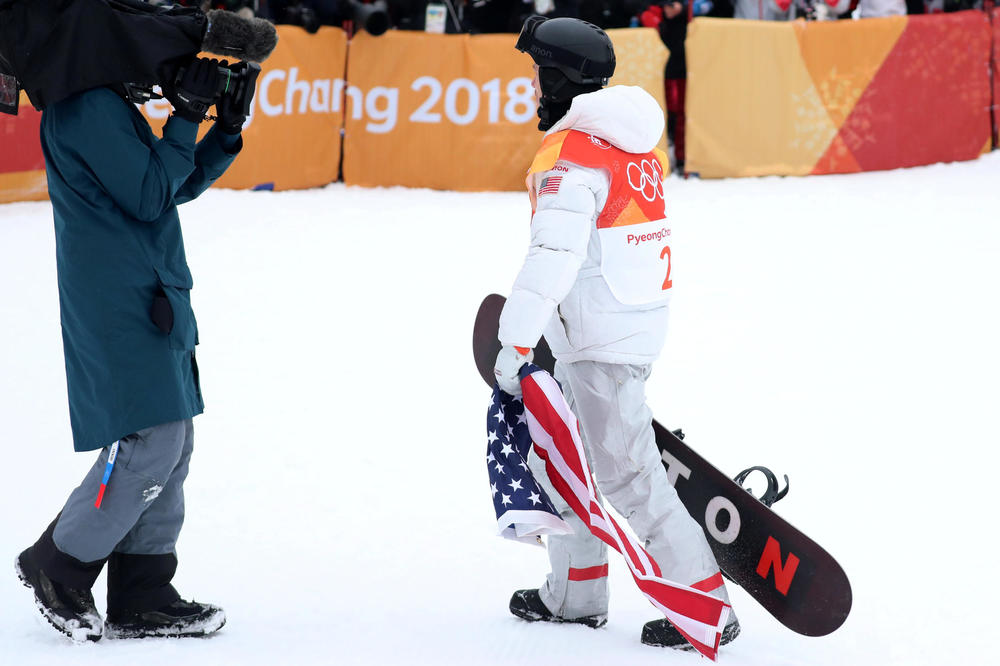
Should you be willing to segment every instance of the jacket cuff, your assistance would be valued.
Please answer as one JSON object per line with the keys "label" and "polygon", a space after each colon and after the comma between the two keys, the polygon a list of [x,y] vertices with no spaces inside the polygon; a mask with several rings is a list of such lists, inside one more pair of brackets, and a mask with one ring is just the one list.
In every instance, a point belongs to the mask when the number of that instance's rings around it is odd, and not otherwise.
{"label": "jacket cuff", "polygon": [[163,134],[163,138],[167,138],[180,142],[187,142],[193,144],[197,141],[198,123],[194,123],[179,116],[171,114],[168,119],[164,127]]}
{"label": "jacket cuff", "polygon": [[243,141],[241,133],[233,134],[229,134],[223,131],[216,125],[212,131],[223,151],[228,155],[235,155],[242,151]]}

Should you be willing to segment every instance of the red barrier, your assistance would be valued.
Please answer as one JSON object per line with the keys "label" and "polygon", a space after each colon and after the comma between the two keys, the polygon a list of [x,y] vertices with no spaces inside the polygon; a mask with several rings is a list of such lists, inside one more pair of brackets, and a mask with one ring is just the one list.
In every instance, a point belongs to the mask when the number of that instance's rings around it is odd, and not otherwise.
{"label": "red barrier", "polygon": [[991,148],[989,116],[981,112],[990,105],[988,80],[990,36],[985,15],[979,11],[966,11],[947,14],[910,16],[905,29],[861,97],[839,133],[863,172],[928,164],[944,160],[970,160]]}
{"label": "red barrier", "polygon": [[993,121],[993,142],[994,148],[1000,147],[1000,111],[1000,6],[995,6],[992,10],[991,16],[992,26],[992,61],[993,83],[992,103]]}
{"label": "red barrier", "polygon": [[17,116],[12,116],[5,114],[0,114],[0,143],[3,147],[4,158],[0,162],[0,173],[4,173],[44,169],[44,160],[39,140],[39,132],[41,113],[30,107],[25,108],[22,106]]}
{"label": "red barrier", "polygon": [[22,92],[19,113],[16,117],[0,113],[0,203],[24,200],[35,200],[44,199],[47,195],[44,172],[44,159],[39,140],[39,133],[41,114],[30,106],[26,96]]}

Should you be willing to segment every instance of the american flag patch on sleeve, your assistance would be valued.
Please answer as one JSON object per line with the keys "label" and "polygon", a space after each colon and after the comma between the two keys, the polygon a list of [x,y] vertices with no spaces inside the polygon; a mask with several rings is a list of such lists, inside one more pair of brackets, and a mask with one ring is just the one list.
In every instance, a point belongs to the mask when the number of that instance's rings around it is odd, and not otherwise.
{"label": "american flag patch on sleeve", "polygon": [[539,196],[549,194],[556,194],[558,191],[563,176],[551,176],[544,178],[541,182],[538,194]]}

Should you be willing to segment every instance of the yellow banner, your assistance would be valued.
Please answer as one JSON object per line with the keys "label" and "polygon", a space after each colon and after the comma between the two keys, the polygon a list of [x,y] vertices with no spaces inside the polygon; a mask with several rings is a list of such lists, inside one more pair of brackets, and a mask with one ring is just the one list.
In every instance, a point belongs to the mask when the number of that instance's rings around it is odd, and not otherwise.
{"label": "yellow banner", "polygon": [[0,173],[0,204],[21,201],[42,201],[48,198],[46,174],[43,169],[38,171],[27,171],[7,173]]}
{"label": "yellow banner", "polygon": [[[522,190],[524,176],[541,139],[532,88],[532,59],[514,49],[516,35],[440,35],[392,30],[377,38],[360,32],[350,44],[343,171],[346,184],[370,186],[404,186],[454,190]],[[654,29],[610,30],[616,49],[619,73],[611,84],[643,85],[663,105],[663,71],[667,53]]]}
{"label": "yellow banner", "polygon": [[[347,40],[344,30],[325,26],[313,35],[296,26],[278,26],[278,46],[262,66],[250,115],[243,131],[244,147],[240,155],[218,182],[218,186],[238,189],[263,188],[283,190],[321,186],[337,180],[339,169]],[[143,110],[158,135],[172,108],[165,99],[144,104]],[[200,130],[203,135],[212,125],[206,121]]]}
{"label": "yellow banner", "polygon": [[790,23],[698,18],[690,24],[686,44],[688,71],[686,110],[686,169],[703,177],[750,176],[778,173],[792,175],[808,175],[839,129],[827,113],[802,58],[794,27]]}

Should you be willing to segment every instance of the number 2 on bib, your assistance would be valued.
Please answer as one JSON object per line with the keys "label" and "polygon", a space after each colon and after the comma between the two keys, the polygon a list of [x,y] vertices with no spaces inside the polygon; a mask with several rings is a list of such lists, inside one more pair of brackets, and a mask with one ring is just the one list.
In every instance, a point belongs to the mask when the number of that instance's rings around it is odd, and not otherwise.
{"label": "number 2 on bib", "polygon": [[660,254],[660,259],[666,258],[667,262],[667,267],[666,276],[662,286],[661,290],[665,291],[672,287],[672,281],[670,277],[671,271],[671,249],[669,245],[663,247],[663,249]]}
{"label": "number 2 on bib", "polygon": [[601,272],[614,297],[620,302],[627,305],[645,305],[668,300],[672,295],[670,229],[664,219],[650,222],[599,228],[601,243]]}

